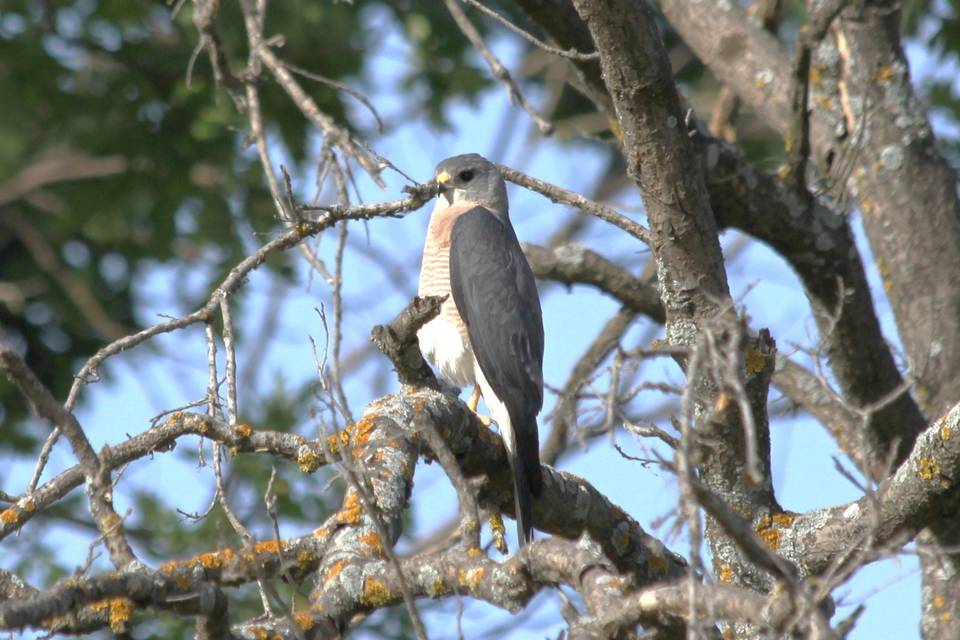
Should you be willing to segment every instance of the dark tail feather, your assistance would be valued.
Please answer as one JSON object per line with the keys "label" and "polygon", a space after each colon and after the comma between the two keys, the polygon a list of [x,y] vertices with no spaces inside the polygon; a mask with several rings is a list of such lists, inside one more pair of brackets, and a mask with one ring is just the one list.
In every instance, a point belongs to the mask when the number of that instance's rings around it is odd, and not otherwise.
{"label": "dark tail feather", "polygon": [[[514,484],[515,510],[519,543],[521,547],[533,540],[533,524],[532,509],[534,496],[539,496],[542,490],[542,484],[536,426],[534,421],[532,429],[526,429],[518,435],[516,428],[512,429],[513,433],[514,454],[508,456],[512,472]],[[532,430],[533,438],[528,437]]]}
{"label": "dark tail feather", "polygon": [[532,541],[533,537],[532,512],[532,497],[526,474],[522,468],[522,463],[511,455],[510,459],[514,483],[515,512],[519,545],[522,546]]}

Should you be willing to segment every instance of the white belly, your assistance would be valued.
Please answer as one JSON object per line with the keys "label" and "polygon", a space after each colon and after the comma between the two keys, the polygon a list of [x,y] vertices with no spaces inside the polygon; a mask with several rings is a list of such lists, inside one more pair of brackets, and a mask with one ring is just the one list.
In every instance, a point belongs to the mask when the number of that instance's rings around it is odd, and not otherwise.
{"label": "white belly", "polygon": [[445,377],[458,387],[463,387],[476,384],[474,370],[474,356],[469,343],[451,323],[442,316],[438,316],[422,327],[417,334],[422,353],[429,361],[433,363],[439,374]]}

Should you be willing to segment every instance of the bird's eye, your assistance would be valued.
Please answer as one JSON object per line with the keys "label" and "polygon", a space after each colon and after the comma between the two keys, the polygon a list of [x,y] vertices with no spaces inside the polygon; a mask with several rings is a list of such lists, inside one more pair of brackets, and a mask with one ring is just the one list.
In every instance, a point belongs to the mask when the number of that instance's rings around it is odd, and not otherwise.
{"label": "bird's eye", "polygon": [[473,170],[463,170],[458,174],[458,178],[463,182],[468,182],[473,179],[474,175]]}

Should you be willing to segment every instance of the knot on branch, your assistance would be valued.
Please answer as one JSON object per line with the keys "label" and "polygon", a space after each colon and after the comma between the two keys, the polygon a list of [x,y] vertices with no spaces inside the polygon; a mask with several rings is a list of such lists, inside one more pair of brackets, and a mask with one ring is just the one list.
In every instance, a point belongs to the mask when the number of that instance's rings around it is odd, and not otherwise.
{"label": "knot on branch", "polygon": [[417,331],[440,313],[441,305],[447,296],[417,297],[387,325],[376,325],[371,332],[371,339],[377,347],[393,364],[401,383],[405,385],[422,386],[439,389],[439,384],[431,369],[422,357],[417,336]]}

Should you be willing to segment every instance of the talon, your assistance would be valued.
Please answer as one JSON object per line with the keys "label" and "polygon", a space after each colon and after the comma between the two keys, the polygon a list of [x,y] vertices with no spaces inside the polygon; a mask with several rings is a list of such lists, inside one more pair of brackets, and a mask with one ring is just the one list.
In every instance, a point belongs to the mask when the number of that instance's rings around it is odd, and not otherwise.
{"label": "talon", "polygon": [[505,528],[502,515],[499,511],[491,511],[488,517],[494,546],[501,554],[507,555],[509,551],[505,537]]}
{"label": "talon", "polygon": [[481,395],[480,387],[476,385],[467,403],[468,408],[473,412],[484,426],[488,427],[492,424],[492,420],[490,417],[481,415],[477,412],[477,409]]}
{"label": "talon", "polygon": [[473,412],[476,413],[479,402],[481,396],[481,392],[479,386],[475,386],[473,391],[467,403],[468,408]]}

